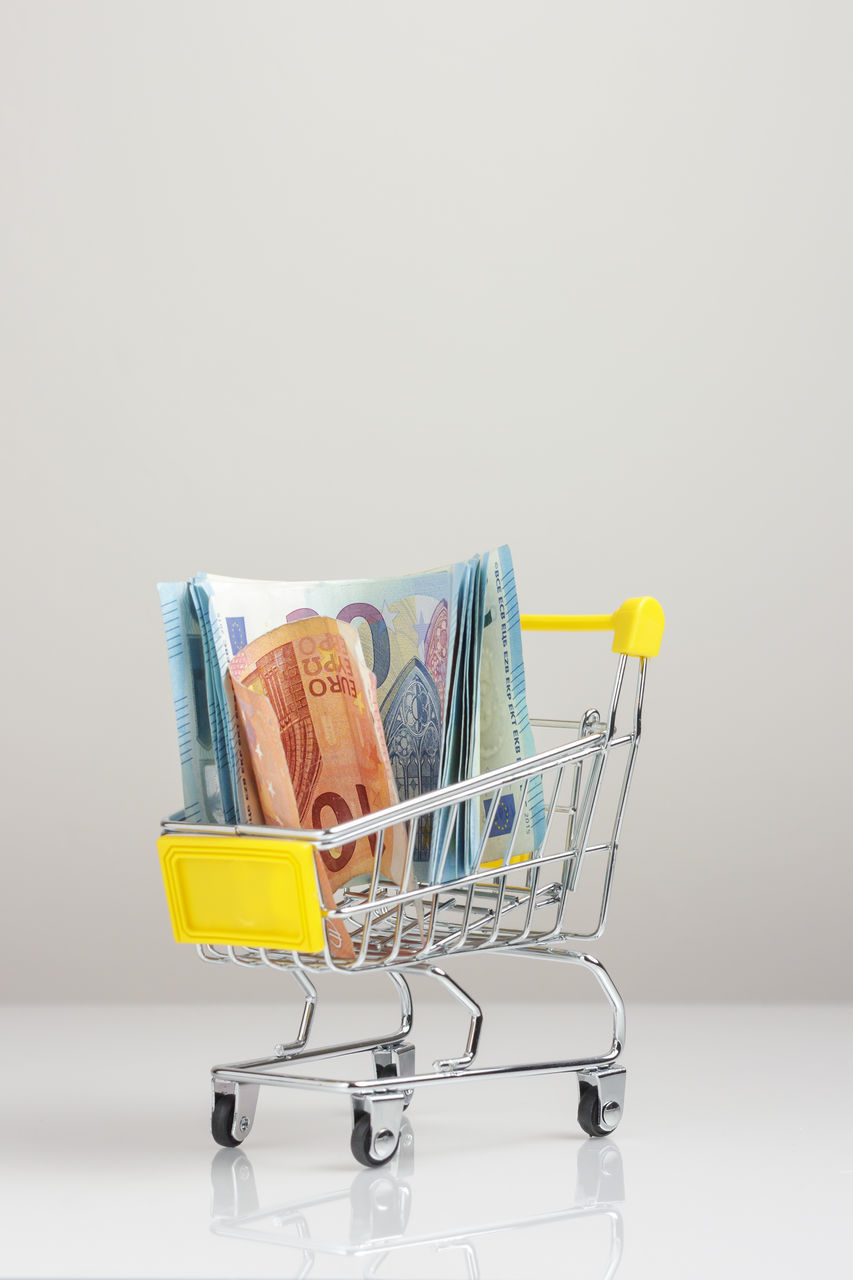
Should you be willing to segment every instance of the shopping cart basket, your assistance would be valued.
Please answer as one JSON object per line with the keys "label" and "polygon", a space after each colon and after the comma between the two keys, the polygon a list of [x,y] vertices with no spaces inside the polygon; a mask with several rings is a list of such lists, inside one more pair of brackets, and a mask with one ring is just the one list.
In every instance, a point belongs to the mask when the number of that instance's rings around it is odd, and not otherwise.
{"label": "shopping cart basket", "polygon": [[[272,1056],[213,1067],[212,1133],[221,1146],[239,1146],[252,1128],[260,1085],[335,1092],[350,1097],[353,1117],[351,1149],[364,1166],[384,1165],[398,1149],[403,1114],[416,1089],[462,1079],[574,1072],[579,1078],[578,1124],[591,1137],[614,1131],[624,1108],[625,1068],[619,1061],[625,1039],[625,1007],[614,983],[598,959],[574,947],[600,937],[605,925],[625,805],[639,745],[647,660],[658,653],[665,624],[659,602],[646,596],[626,601],[612,616],[522,616],[526,630],[612,630],[618,659],[608,713],[590,710],[578,721],[532,721],[534,725],[576,736],[556,748],[329,829],[311,831],[249,826],[190,825],[177,815],[161,824],[160,857],[176,940],[195,944],[205,962],[286,970],[305,996],[300,1026],[293,1043],[275,1045]],[[607,1050],[593,1056],[487,1067],[472,1067],[483,1021],[480,1006],[436,962],[457,955],[493,951],[580,967],[595,978],[612,1012],[612,1036]],[[494,824],[512,814],[501,862],[476,862],[477,870],[445,883],[395,889],[382,882],[380,863],[385,832],[403,822],[408,826],[408,845],[401,885],[410,886],[419,828],[438,820],[448,837],[464,807],[473,801],[484,807],[481,858]],[[350,975],[383,969],[398,991],[400,1025],[389,1034],[313,1050],[306,1048],[318,994],[311,975],[321,970]],[[417,1073],[410,1033],[414,1009],[406,975],[415,972],[432,978],[467,1010],[470,1020],[465,1052],[435,1061],[432,1071]],[[366,835],[375,839],[374,871],[369,884],[350,888],[334,908],[323,908],[315,856],[339,852]],[[361,1053],[373,1056],[373,1077],[344,1079],[302,1074],[287,1068]],[[528,796],[540,786],[545,805],[544,833],[531,853],[514,853]],[[582,927],[567,918],[584,870],[592,861],[600,866],[592,920]],[[334,942],[334,930],[346,929],[353,945],[345,956]],[[629,722],[620,732],[616,717],[628,702]],[[626,678],[630,659],[635,681]]]}

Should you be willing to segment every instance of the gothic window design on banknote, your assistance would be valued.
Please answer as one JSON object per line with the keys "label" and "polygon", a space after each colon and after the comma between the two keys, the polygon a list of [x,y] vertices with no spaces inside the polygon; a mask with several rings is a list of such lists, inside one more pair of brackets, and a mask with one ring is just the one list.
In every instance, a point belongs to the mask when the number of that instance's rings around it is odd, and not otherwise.
{"label": "gothic window design on banknote", "polygon": [[[442,708],[438,689],[430,673],[417,658],[412,658],[400,673],[382,705],[381,714],[389,755],[400,800],[417,797],[439,787],[442,732]],[[415,847],[415,857],[419,862],[429,857],[432,823],[429,817],[421,820]]]}
{"label": "gothic window design on banknote", "polygon": [[438,691],[429,673],[419,660],[413,658],[400,673],[382,706],[381,713],[389,753],[400,799],[409,799],[433,790],[438,786],[441,742],[441,706]]}

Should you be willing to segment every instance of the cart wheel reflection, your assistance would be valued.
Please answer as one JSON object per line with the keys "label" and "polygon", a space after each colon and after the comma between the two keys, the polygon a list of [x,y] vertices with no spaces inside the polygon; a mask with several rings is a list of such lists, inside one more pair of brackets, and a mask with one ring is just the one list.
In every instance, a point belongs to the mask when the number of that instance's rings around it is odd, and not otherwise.
{"label": "cart wheel reflection", "polygon": [[412,1193],[407,1183],[399,1177],[399,1170],[379,1170],[372,1168],[360,1170],[354,1177],[350,1189],[350,1243],[355,1246],[372,1246],[376,1240],[389,1241],[402,1238],[407,1228],[411,1211]]}
{"label": "cart wheel reflection", "polygon": [[[290,1180],[301,1199],[260,1204],[250,1161],[242,1150],[219,1150],[211,1162],[213,1234],[299,1251],[300,1268],[276,1273],[302,1277],[333,1274],[324,1261],[329,1255],[361,1264],[356,1274],[375,1277],[392,1273],[391,1255],[419,1259],[421,1266],[393,1268],[393,1274],[480,1276],[479,1240],[495,1240],[504,1232],[548,1230],[575,1220],[598,1218],[609,1224],[609,1256],[602,1280],[612,1280],[623,1255],[623,1226],[619,1206],[625,1195],[621,1154],[615,1142],[601,1137],[584,1140],[577,1153],[577,1184],[573,1202],[544,1213],[532,1187],[528,1217],[514,1217],[518,1210],[506,1201],[489,1220],[469,1223],[458,1218],[451,1207],[449,1222],[424,1220],[425,1234],[410,1233],[413,1198],[414,1137],[408,1119],[401,1119],[398,1153],[381,1168],[371,1167],[356,1172],[348,1188],[328,1191],[303,1185],[299,1174]],[[431,1187],[434,1196],[443,1193],[440,1169],[422,1185],[422,1193]],[[343,1212],[330,1214],[336,1204]],[[438,1260],[446,1258],[450,1271]]]}
{"label": "cart wheel reflection", "polygon": [[232,1130],[234,1118],[236,1098],[234,1094],[215,1093],[214,1098],[214,1103],[211,1115],[211,1131],[214,1139],[221,1147],[238,1147],[242,1140],[234,1137]]}
{"label": "cart wheel reflection", "polygon": [[243,1151],[221,1150],[215,1154],[211,1163],[212,1213],[214,1217],[239,1219],[249,1217],[259,1210],[259,1199],[256,1187],[253,1166]]}

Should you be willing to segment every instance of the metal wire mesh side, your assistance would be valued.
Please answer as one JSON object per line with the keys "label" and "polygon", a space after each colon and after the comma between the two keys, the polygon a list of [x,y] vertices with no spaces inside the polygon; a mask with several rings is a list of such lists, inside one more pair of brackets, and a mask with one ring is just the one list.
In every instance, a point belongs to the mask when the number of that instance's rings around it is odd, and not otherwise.
{"label": "metal wire mesh side", "polygon": [[[630,697],[623,696],[628,658],[619,659],[608,714],[603,718],[591,710],[579,721],[542,721],[543,726],[577,736],[555,749],[331,829],[293,832],[263,827],[204,828],[169,819],[163,831],[292,839],[309,842],[319,855],[366,836],[376,837],[376,854],[371,882],[348,890],[325,915],[348,932],[354,955],[333,954],[327,940],[323,953],[312,954],[246,947],[201,946],[198,951],[207,962],[356,972],[380,968],[399,969],[455,954],[540,945],[552,950],[599,937],[605,926],[622,823],[640,737],[647,660],[631,660],[637,677]],[[432,885],[415,879],[415,852],[425,823],[445,833],[446,846],[438,852],[438,878],[446,871],[451,834],[471,803],[481,808],[484,816],[474,872]],[[403,823],[408,832],[402,890],[381,880],[381,855],[386,831]],[[583,868],[592,861],[599,867],[600,887],[592,917],[583,927],[566,920]],[[528,852],[517,854],[521,817],[533,788],[540,788],[544,812],[543,834]],[[483,864],[486,846],[504,802],[512,795],[514,816],[501,861]],[[627,701],[629,712],[627,728],[617,732],[617,714]],[[605,824],[605,835],[592,837]]]}

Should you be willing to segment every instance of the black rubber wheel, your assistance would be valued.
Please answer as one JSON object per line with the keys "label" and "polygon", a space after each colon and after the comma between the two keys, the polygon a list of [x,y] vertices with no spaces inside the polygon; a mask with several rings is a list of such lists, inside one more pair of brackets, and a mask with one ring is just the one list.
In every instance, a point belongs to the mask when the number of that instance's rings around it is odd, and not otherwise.
{"label": "black rubber wheel", "polygon": [[242,1139],[237,1139],[233,1136],[232,1131],[236,1099],[234,1094],[215,1093],[213,1110],[211,1116],[211,1131],[214,1139],[221,1147],[234,1148],[241,1144]]}
{"label": "black rubber wheel", "polygon": [[[399,1074],[397,1065],[394,1061],[386,1064],[381,1064],[377,1062],[375,1065],[376,1079],[392,1078],[396,1078]],[[407,1110],[411,1103],[414,1091],[410,1089],[404,1092],[404,1110]]]}
{"label": "black rubber wheel", "polygon": [[363,1113],[355,1120],[351,1137],[351,1150],[354,1157],[359,1163],[368,1168],[380,1167],[388,1163],[396,1153],[399,1146],[399,1136],[393,1149],[383,1158],[377,1158],[372,1155],[370,1150],[371,1142],[371,1126],[370,1117],[367,1113]]}
{"label": "black rubber wheel", "polygon": [[611,1130],[603,1128],[600,1123],[601,1119],[599,1098],[596,1090],[582,1082],[580,1086],[580,1094],[577,1119],[580,1126],[590,1137],[602,1137],[610,1135]]}

